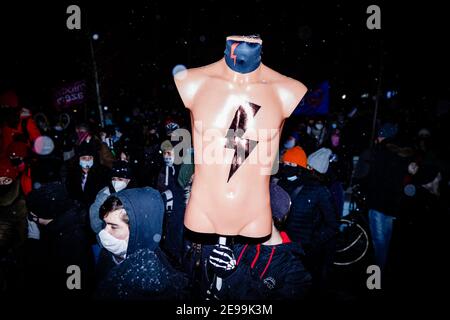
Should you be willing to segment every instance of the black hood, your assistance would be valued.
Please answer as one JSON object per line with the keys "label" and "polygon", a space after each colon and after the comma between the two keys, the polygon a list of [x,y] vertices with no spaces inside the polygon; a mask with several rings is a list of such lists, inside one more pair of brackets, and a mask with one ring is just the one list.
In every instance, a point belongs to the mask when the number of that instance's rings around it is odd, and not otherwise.
{"label": "black hood", "polygon": [[134,189],[127,189],[115,194],[121,201],[128,215],[129,219],[130,234],[127,252],[128,256],[134,253],[140,249],[146,249],[155,250],[159,245],[162,235],[162,227],[164,212],[164,204],[160,193],[156,190],[149,187]]}

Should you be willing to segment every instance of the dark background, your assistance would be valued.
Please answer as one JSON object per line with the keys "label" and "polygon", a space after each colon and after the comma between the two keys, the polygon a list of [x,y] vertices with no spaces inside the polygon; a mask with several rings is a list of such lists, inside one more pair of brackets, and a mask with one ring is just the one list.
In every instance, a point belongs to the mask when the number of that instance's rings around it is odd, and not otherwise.
{"label": "dark background", "polygon": [[[433,118],[435,105],[441,99],[448,99],[450,95],[448,34],[448,14],[443,7],[430,2],[398,4],[379,2],[323,1],[247,1],[192,1],[180,3],[173,1],[119,2],[75,1],[59,3],[52,1],[1,3],[0,8],[0,90],[11,88],[17,89],[22,103],[32,109],[51,110],[53,89],[67,81],[87,79],[90,90],[89,108],[96,112],[92,63],[88,37],[97,32],[100,40],[93,42],[100,80],[102,101],[112,109],[124,113],[137,107],[181,108],[181,102],[173,86],[172,70],[175,65],[182,64],[189,68],[209,64],[222,58],[226,35],[258,33],[263,39],[263,62],[268,66],[313,88],[324,80],[329,80],[331,88],[331,111],[348,111],[356,105],[371,112],[374,104],[372,99],[361,99],[363,93],[375,94],[380,75],[380,57],[383,56],[382,88],[399,92],[395,99],[382,101],[382,110],[407,111]],[[79,4],[82,14],[82,30],[66,29],[66,9],[69,4]],[[375,3],[381,7],[381,30],[368,30],[366,7]],[[344,100],[340,98],[344,94],[348,97]]]}

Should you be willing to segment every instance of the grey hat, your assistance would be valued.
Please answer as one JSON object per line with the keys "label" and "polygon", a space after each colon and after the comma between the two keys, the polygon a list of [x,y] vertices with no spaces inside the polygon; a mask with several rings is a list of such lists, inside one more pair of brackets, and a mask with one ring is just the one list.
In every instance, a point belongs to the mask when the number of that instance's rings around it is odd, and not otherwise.
{"label": "grey hat", "polygon": [[322,148],[308,156],[307,163],[309,167],[319,172],[320,173],[325,174],[327,171],[329,166],[330,158],[332,152],[330,149],[326,148]]}

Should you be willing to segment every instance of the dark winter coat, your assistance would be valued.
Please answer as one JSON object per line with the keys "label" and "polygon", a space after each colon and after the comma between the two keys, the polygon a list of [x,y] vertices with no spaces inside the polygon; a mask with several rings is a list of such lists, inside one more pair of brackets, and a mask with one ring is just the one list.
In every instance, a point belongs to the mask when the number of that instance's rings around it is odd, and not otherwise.
{"label": "dark winter coat", "polygon": [[273,246],[257,245],[236,245],[233,249],[237,262],[236,271],[224,280],[221,291],[218,294],[221,300],[282,300],[303,299],[307,294],[311,284],[311,277],[303,265],[301,259],[304,253],[299,244],[290,241],[285,243]]}
{"label": "dark winter coat", "polygon": [[299,242],[308,254],[309,250],[322,246],[330,240],[336,235],[338,230],[337,213],[331,194],[327,187],[315,176],[305,170],[296,185],[303,183],[303,186],[298,195],[291,199],[292,203],[291,208],[286,224],[286,230],[293,242]]}
{"label": "dark winter coat", "polygon": [[90,206],[94,201],[99,191],[110,183],[110,176],[107,168],[103,166],[98,166],[94,165],[89,171],[85,185],[84,192],[81,185],[82,179],[82,169],[78,166],[75,165],[74,167],[69,169],[66,184],[67,189],[71,198],[80,202],[85,205],[88,210]]}
{"label": "dark winter coat", "polygon": [[413,155],[412,149],[400,147],[395,144],[390,139],[385,139],[379,145],[375,146],[371,156],[368,184],[368,205],[370,209],[376,210],[390,216],[397,216],[399,212],[400,208],[404,185],[404,180],[408,172],[408,165]]}
{"label": "dark winter coat", "polygon": [[[57,298],[88,297],[92,289],[94,261],[90,243],[90,231],[87,223],[87,213],[81,204],[68,199],[66,205],[68,209],[66,211],[57,213],[55,218],[47,226],[40,226],[40,240],[29,239],[27,255],[30,281],[26,282],[31,286],[27,289],[30,293],[35,292],[45,292],[45,295],[53,296]],[[69,290],[67,286],[67,279],[71,275],[67,273],[68,267],[73,265],[80,267],[81,283],[81,290]]]}

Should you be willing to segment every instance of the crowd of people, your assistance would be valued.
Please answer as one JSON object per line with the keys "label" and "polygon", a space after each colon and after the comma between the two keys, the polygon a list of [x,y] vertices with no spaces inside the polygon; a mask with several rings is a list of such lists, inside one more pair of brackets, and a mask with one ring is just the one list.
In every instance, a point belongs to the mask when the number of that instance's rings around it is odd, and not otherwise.
{"label": "crowd of people", "polygon": [[[417,262],[417,251],[421,250],[420,267],[432,259],[429,248],[436,240],[433,236],[448,216],[448,162],[436,151],[439,144],[431,128],[420,128],[414,133],[400,123],[385,121],[378,123],[375,140],[359,145],[355,143],[362,132],[355,130],[350,117],[297,117],[290,120],[283,133],[279,153],[280,169],[271,178],[270,188],[273,224],[271,237],[263,243],[253,243],[248,239],[235,239],[232,243],[218,244],[194,238],[184,229],[183,219],[196,169],[191,160],[176,164],[172,133],[179,128],[190,129],[185,113],[166,110],[133,110],[132,114],[114,121],[109,117],[104,127],[92,121],[83,122],[73,121],[67,126],[52,120],[44,125],[34,120],[31,112],[22,105],[13,90],[1,93],[0,176],[0,289],[2,293],[40,295],[86,299],[212,299],[225,300],[304,299],[327,296],[330,292],[330,280],[339,229],[339,221],[344,213],[345,194],[357,184],[366,196],[366,206],[372,245],[372,261],[386,274],[401,262],[401,266]],[[67,284],[69,265],[80,268],[80,289],[70,289]]]}

